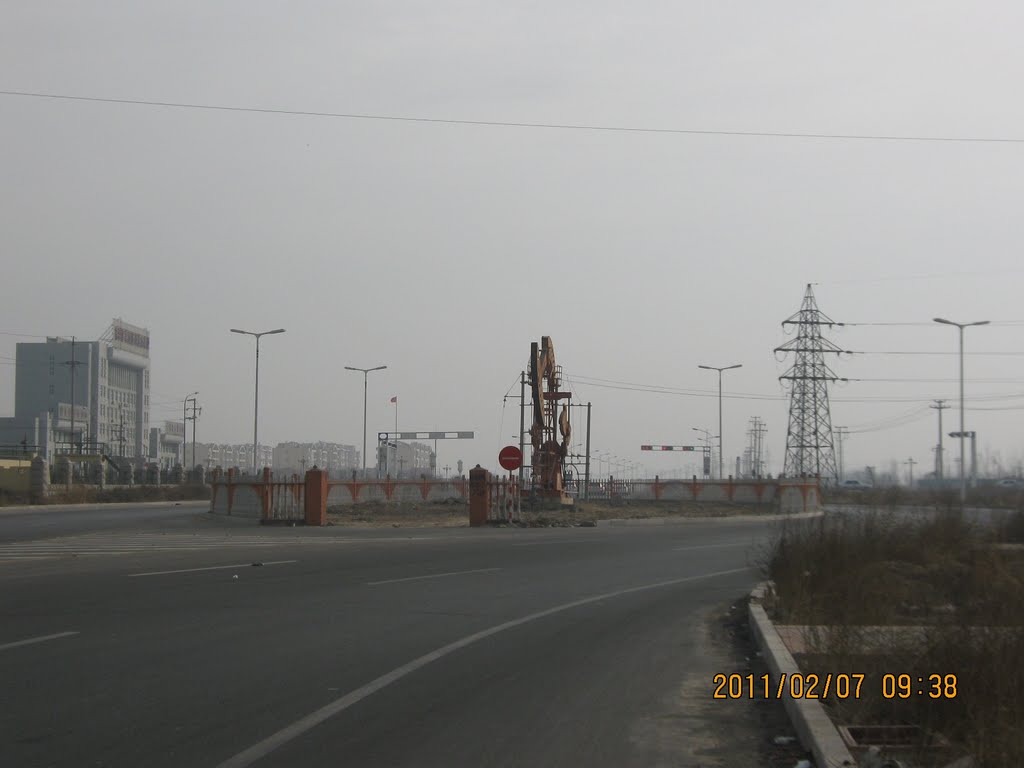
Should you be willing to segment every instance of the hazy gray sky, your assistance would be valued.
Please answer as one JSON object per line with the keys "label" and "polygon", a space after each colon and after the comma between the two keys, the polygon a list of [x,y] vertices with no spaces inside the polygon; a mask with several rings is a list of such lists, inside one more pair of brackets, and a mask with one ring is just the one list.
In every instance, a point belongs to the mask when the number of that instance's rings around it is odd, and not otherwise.
{"label": "hazy gray sky", "polygon": [[[727,375],[726,455],[740,453],[749,417],[765,419],[773,472],[782,464],[788,404],[772,349],[786,340],[779,323],[798,309],[806,282],[815,282],[819,306],[839,322],[924,324],[847,327],[833,337],[840,346],[869,353],[834,362],[838,375],[862,379],[834,390],[833,423],[855,429],[845,447],[848,468],[913,457],[929,470],[937,428],[930,398],[956,398],[956,355],[883,355],[878,352],[956,352],[956,331],[929,323],[934,316],[1005,323],[968,331],[968,351],[968,364],[969,422],[985,451],[1020,461],[1024,386],[1021,244],[1024,144],[885,141],[594,131],[367,120],[0,96],[0,239],[4,261],[0,326],[0,414],[13,411],[13,359],[18,334],[98,336],[115,315],[152,332],[154,421],[179,415],[183,395],[200,389],[199,440],[251,440],[253,343],[227,329],[288,329],[261,344],[261,441],[362,441],[362,377],[342,367],[389,365],[370,379],[369,431],[393,428],[392,394],[400,397],[400,429],[476,429],[474,443],[441,447],[440,463],[490,464],[519,427],[516,402],[501,400],[526,362],[531,341],[548,334],[576,394],[594,404],[593,446],[665,474],[686,454],[641,455],[640,443],[693,443],[693,428],[717,424],[716,378],[696,365],[744,365]],[[1024,139],[1022,8],[1018,3],[874,2],[420,2],[247,2],[11,2],[0,10],[0,90],[238,107],[448,119],[704,130]],[[583,383],[594,378],[700,391],[695,395],[625,391]]]}

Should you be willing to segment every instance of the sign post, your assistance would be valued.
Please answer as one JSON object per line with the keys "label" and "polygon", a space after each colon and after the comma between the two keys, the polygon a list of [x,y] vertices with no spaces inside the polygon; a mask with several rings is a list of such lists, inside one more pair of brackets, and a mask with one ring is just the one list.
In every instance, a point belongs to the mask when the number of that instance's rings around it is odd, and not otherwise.
{"label": "sign post", "polygon": [[[501,467],[509,471],[509,487],[511,488],[513,484],[513,474],[522,464],[522,452],[517,446],[505,446],[499,453],[498,460]],[[516,514],[518,520],[521,515],[521,488],[517,488],[516,499]]]}

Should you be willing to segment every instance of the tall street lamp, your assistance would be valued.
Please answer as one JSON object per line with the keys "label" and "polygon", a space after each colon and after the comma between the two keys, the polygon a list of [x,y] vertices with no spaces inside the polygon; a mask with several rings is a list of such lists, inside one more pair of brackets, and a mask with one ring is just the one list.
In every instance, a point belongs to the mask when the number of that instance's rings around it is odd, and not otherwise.
{"label": "tall street lamp", "polygon": [[722,425],[722,371],[729,370],[742,367],[742,363],[729,366],[721,367],[698,365],[700,369],[714,370],[718,372],[718,380],[719,430],[719,479],[724,480],[724,435]]}
{"label": "tall street lamp", "polygon": [[960,491],[961,513],[966,503],[965,448],[964,403],[964,328],[972,326],[988,325],[990,321],[978,321],[966,323],[959,323],[943,318],[933,318],[934,322],[949,325],[956,326],[959,331],[959,351],[960,427],[959,435],[960,445]]}
{"label": "tall street lamp", "polygon": [[254,431],[252,464],[253,462],[253,474],[257,474],[258,416],[258,392],[259,370],[259,341],[262,336],[284,333],[285,329],[281,328],[265,332],[253,332],[231,328],[229,332],[252,336],[256,338],[255,357],[255,387],[254,410]]}
{"label": "tall street lamp", "polygon": [[345,366],[345,369],[364,373],[364,408],[363,431],[363,474],[365,477],[366,469],[366,441],[367,419],[367,378],[369,372],[386,369],[386,364],[371,368],[362,368]]}

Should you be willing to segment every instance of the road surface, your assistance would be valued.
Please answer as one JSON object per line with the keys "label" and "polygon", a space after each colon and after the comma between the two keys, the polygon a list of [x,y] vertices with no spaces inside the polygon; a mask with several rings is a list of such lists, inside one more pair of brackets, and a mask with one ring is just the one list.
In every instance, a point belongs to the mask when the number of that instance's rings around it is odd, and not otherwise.
{"label": "road surface", "polygon": [[754,563],[773,523],[730,520],[563,529],[434,529],[262,528],[170,505],[127,510],[60,512],[64,517],[0,514],[0,766],[541,766],[720,765],[712,755],[730,737],[728,704],[710,701],[710,677],[730,662],[708,637],[708,613],[748,591],[758,577]]}

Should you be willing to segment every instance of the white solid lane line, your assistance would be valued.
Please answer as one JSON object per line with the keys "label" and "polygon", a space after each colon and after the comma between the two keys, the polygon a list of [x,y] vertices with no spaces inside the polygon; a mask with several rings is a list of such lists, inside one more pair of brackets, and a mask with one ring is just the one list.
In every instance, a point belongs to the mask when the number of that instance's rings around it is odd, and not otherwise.
{"label": "white solid lane line", "polygon": [[[129,574],[128,577],[140,577],[186,573],[227,569],[248,568],[253,567],[254,563],[243,563],[241,564],[214,566],[152,572]],[[261,565],[266,566],[282,564],[287,564],[299,562],[298,560],[283,560],[281,561],[270,561],[262,562]]]}
{"label": "white solid lane line", "polygon": [[68,631],[59,633],[27,639],[0,645],[0,651],[22,646],[43,642],[56,639],[78,635],[79,631]]}
{"label": "white solid lane line", "polygon": [[467,574],[489,572],[501,570],[500,568],[495,567],[493,568],[487,568],[461,571],[457,572],[450,572],[409,577],[378,581],[368,582],[367,585],[372,586],[419,580],[439,578]]}
{"label": "white solid lane line", "polygon": [[566,539],[564,540],[548,540],[528,542],[523,542],[513,543],[509,546],[516,547],[527,547],[547,545],[570,544],[582,544],[599,543],[598,539]]}
{"label": "white solid lane line", "polygon": [[658,582],[593,596],[566,603],[500,624],[462,638],[415,659],[395,669],[352,691],[289,725],[261,741],[221,763],[217,768],[245,768],[278,748],[302,735],[333,716],[351,707],[369,696],[415,671],[456,651],[496,634],[563,611],[620,596],[706,579],[746,572],[750,568],[739,568]]}
{"label": "white solid lane line", "polygon": [[739,542],[737,543],[717,544],[680,547],[673,548],[673,551],[688,551],[718,548],[733,548],[746,547],[750,546],[750,542]]}

